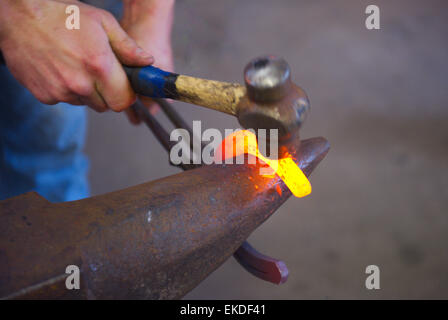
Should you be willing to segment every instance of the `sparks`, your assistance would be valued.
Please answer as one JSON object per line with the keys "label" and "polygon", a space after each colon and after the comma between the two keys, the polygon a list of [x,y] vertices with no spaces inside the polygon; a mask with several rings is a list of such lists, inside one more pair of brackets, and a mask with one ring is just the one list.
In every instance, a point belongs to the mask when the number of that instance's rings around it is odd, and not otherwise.
{"label": "sparks", "polygon": [[[269,166],[284,182],[291,191],[293,195],[300,198],[308,195],[311,193],[312,189],[310,182],[300,168],[294,161],[291,155],[287,155],[286,157],[276,160],[272,160],[265,157],[259,152],[257,140],[255,135],[253,132],[246,130],[239,130],[229,135],[222,141],[221,145],[222,146],[215,151],[215,158],[223,160],[245,154],[249,154],[253,155]],[[261,175],[268,177],[272,177],[272,173],[264,173]],[[230,149],[234,152],[229,152]]]}

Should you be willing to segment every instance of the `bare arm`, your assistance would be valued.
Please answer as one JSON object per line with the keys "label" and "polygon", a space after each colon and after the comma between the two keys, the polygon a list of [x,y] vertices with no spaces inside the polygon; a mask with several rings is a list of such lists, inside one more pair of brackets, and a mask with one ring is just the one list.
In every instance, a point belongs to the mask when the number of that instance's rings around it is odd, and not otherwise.
{"label": "bare arm", "polygon": [[[171,32],[173,20],[175,0],[123,0],[124,6],[124,12],[121,24],[128,34],[145,50],[152,53],[155,59],[154,65],[162,69],[169,71],[174,71],[171,42]],[[157,111],[153,102],[150,98],[141,97],[142,101],[146,104],[150,111]],[[139,121],[130,109],[127,114],[133,123],[139,123]]]}
{"label": "bare arm", "polygon": [[[86,104],[98,111],[112,110],[121,111],[130,106],[135,100],[135,95],[123,70],[122,65],[143,66],[153,63],[153,57],[138,46],[134,40],[128,35],[110,13],[76,1],[36,0],[1,0],[0,5],[0,47],[8,67],[17,80],[30,90],[35,97],[45,104],[54,104],[58,102],[66,102],[77,105]],[[77,30],[68,30],[65,25],[67,17],[65,10],[68,4],[75,4],[80,7],[81,28]]]}

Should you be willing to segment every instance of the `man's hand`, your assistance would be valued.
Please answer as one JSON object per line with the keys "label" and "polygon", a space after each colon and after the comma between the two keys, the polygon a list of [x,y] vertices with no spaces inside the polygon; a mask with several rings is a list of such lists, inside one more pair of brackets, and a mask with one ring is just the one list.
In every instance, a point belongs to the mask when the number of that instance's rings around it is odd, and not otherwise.
{"label": "man's hand", "polygon": [[[36,0],[1,0],[0,5],[0,48],[3,53],[7,66],[18,81],[31,91],[38,100],[46,104],[54,104],[58,102],[65,102],[76,105],[87,105],[98,111],[112,110],[121,111],[129,107],[135,100],[135,96],[121,64],[132,66],[145,66],[153,63],[153,57],[137,45],[133,39],[129,37],[110,13],[76,1]],[[79,30],[68,30],[64,24],[68,16],[65,11],[68,4],[76,4],[80,9],[81,26]]]}
{"label": "man's hand", "polygon": [[[145,50],[152,53],[155,59],[155,66],[167,71],[174,71],[171,43],[171,32],[173,17],[174,0],[141,0],[137,1],[131,0],[123,0],[124,6],[124,12],[121,24],[124,30]],[[156,104],[149,98],[140,96],[141,100],[149,109],[153,113],[157,111]],[[132,123],[138,124],[140,121],[136,115],[129,108],[126,113]]]}

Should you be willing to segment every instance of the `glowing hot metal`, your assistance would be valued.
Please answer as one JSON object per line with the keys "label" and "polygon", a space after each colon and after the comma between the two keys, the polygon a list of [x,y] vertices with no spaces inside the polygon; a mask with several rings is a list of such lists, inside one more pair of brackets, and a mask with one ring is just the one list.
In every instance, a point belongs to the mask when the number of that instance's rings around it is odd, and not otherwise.
{"label": "glowing hot metal", "polygon": [[[229,135],[225,138],[215,152],[215,159],[219,161],[239,156],[245,154],[251,154],[266,164],[282,179],[293,195],[300,198],[308,195],[311,193],[312,189],[310,182],[300,168],[295,163],[291,155],[288,155],[283,158],[277,160],[264,157],[259,151],[256,136],[252,131],[246,130],[239,130]],[[272,176],[272,172],[270,173],[260,173],[265,176]]]}

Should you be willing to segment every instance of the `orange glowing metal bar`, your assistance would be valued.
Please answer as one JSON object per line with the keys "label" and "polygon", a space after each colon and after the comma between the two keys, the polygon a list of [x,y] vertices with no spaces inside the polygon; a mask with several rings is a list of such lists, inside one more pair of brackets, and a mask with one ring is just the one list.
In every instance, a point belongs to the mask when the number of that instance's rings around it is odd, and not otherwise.
{"label": "orange glowing metal bar", "polygon": [[[222,160],[235,157],[244,154],[250,154],[255,156],[269,166],[284,182],[291,191],[295,197],[304,197],[310,194],[312,190],[311,184],[305,175],[290,156],[277,160],[272,160],[265,157],[258,151],[258,145],[255,134],[253,132],[246,130],[239,130],[227,136],[221,143],[221,148],[218,148],[215,152],[215,158]],[[261,174],[264,176],[272,176],[272,174]],[[230,149],[234,152],[229,152]]]}

